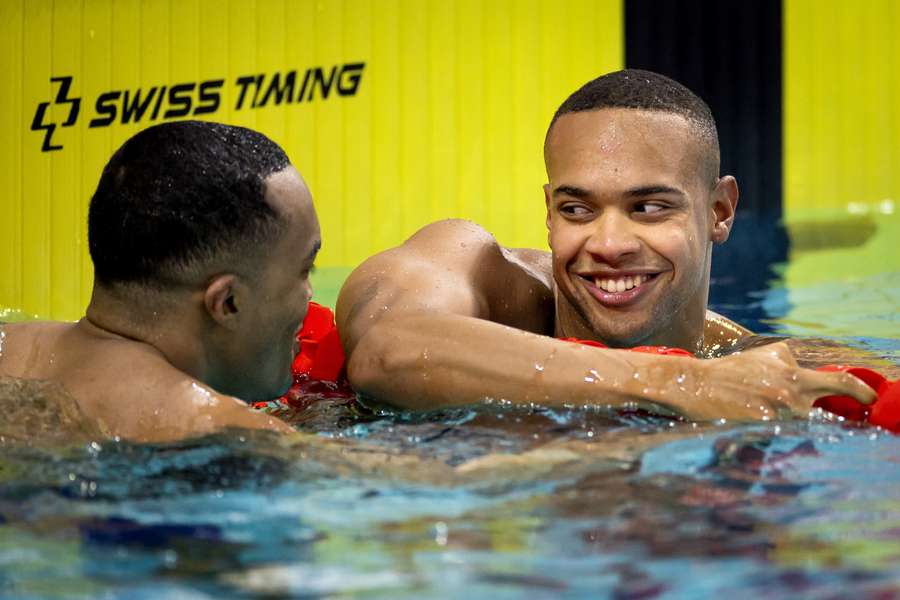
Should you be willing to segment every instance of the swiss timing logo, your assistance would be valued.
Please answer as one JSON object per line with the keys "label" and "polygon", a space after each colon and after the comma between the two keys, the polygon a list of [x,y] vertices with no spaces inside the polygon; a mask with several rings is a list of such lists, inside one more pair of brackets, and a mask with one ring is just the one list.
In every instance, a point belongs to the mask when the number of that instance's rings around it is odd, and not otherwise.
{"label": "swiss timing logo", "polygon": [[[166,84],[127,90],[113,90],[100,93],[95,100],[88,128],[107,127],[117,122],[125,125],[189,117],[215,113],[221,108],[226,79],[212,79],[170,85]],[[309,103],[317,99],[326,100],[331,96],[356,96],[366,63],[359,62],[323,67],[311,67],[301,71],[296,70],[240,76],[233,81],[235,101],[234,110],[254,109],[285,104]],[[53,137],[57,127],[72,127],[79,118],[82,98],[70,98],[73,76],[50,78],[51,85],[58,84],[56,96],[52,101],[41,102],[37,105],[31,125],[31,131],[44,131],[41,152],[49,152],[63,149],[63,145],[54,143]],[[52,105],[69,105],[68,117],[61,123],[49,121],[48,108]]]}
{"label": "swiss timing logo", "polygon": [[[76,123],[80,110],[81,98],[68,98],[73,78],[69,76],[55,77],[50,79],[51,84],[58,83],[59,87],[55,98],[51,103],[59,105],[70,105],[68,117],[59,125],[63,127],[70,127]],[[42,145],[42,152],[46,152],[63,149],[63,145],[54,145],[52,139],[57,123],[45,123],[46,114],[51,102],[40,102],[36,109],[31,126],[31,131],[44,131],[44,137]]]}

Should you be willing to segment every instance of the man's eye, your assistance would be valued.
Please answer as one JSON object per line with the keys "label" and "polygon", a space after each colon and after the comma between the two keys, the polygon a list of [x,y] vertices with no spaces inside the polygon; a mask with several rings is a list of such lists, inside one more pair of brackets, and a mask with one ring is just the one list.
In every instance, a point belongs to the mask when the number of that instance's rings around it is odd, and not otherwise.
{"label": "man's eye", "polygon": [[658,202],[643,202],[635,205],[635,212],[646,214],[651,214],[659,212],[666,209],[668,207],[666,205]]}
{"label": "man's eye", "polygon": [[566,215],[571,216],[583,216],[589,214],[590,210],[586,207],[582,205],[574,204],[566,204],[568,205],[563,205],[559,208],[560,212]]}

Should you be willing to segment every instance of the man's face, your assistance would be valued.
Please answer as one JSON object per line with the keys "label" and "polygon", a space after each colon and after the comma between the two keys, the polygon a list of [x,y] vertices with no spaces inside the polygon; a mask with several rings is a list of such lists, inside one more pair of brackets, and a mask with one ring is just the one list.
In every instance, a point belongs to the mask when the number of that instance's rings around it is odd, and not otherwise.
{"label": "man's face", "polygon": [[711,198],[715,182],[703,177],[701,141],[683,117],[666,113],[626,109],[605,109],[567,114],[559,118],[549,134],[545,152],[549,181],[545,188],[549,241],[553,256],[553,271],[558,290],[558,326],[568,335],[598,338],[613,346],[656,344],[689,346],[701,334],[708,290],[711,242],[716,215]]}
{"label": "man's face", "polygon": [[280,215],[285,224],[281,238],[273,241],[269,252],[263,255],[255,281],[243,299],[241,310],[245,311],[239,333],[243,368],[242,376],[252,381],[252,399],[269,399],[282,395],[292,383],[291,364],[297,351],[296,335],[305,317],[312,290],[309,278],[317,252],[321,244],[319,226],[310,194],[299,173],[291,166],[266,178],[266,198]]}

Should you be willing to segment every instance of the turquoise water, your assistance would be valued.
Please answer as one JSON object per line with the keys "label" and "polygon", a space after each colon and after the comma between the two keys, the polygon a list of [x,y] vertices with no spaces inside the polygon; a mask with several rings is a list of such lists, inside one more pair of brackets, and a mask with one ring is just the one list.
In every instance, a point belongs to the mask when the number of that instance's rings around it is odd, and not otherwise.
{"label": "turquoise water", "polygon": [[[516,410],[495,406],[419,415],[369,409],[341,399],[324,400],[292,418],[299,431],[295,440],[236,432],[164,447],[84,439],[64,447],[29,444],[9,438],[12,422],[0,434],[0,597],[9,598],[604,598],[691,598],[716,595],[732,598],[894,597],[900,586],[900,436],[820,419],[776,424],[703,426],[644,417],[580,411]],[[821,278],[792,283],[791,263],[773,262],[737,282],[724,270],[715,277],[711,298],[714,307],[770,334],[814,334],[869,350],[896,363],[900,350],[900,265],[887,258],[883,266],[838,270],[839,261],[828,255]],[[830,249],[850,258],[863,247]],[[888,256],[887,245],[872,252]]]}

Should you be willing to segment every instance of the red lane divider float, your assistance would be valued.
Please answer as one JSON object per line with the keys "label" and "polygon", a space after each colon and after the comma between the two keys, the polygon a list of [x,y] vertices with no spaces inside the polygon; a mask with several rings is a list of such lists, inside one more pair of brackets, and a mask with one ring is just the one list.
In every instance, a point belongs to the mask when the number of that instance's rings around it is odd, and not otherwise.
{"label": "red lane divider float", "polygon": [[256,402],[251,405],[258,409],[277,408],[285,405],[298,409],[306,409],[311,399],[332,398],[354,399],[355,394],[346,379],[344,370],[345,357],[331,309],[310,301],[305,319],[297,338],[300,348],[292,364],[292,370],[294,381],[290,389],[277,400]]}
{"label": "red lane divider float", "polygon": [[814,406],[819,407],[850,420],[864,421],[896,433],[900,433],[900,380],[891,381],[875,371],[867,368],[842,365],[827,365],[816,369],[823,372],[846,372],[857,377],[876,391],[877,397],[874,403],[870,405],[865,405],[848,396],[840,395],[825,396],[816,400]]}
{"label": "red lane divider float", "polygon": [[[301,348],[293,362],[294,386],[278,400],[292,406],[302,403],[304,395],[347,398],[355,396],[346,379],[345,368],[345,357],[331,309],[310,301],[306,317],[297,338]],[[843,365],[826,365],[817,370],[824,372],[846,372],[857,377],[876,391],[877,399],[872,405],[865,405],[848,396],[838,395],[826,396],[816,400],[813,405],[850,420],[866,422],[900,434],[900,381],[890,381],[872,369]],[[680,348],[661,346],[637,346],[630,351],[672,356],[695,357],[692,353]],[[595,341],[563,337],[564,341],[602,348],[609,348],[605,344]],[[270,402],[258,402],[253,405],[261,409],[269,406]]]}

